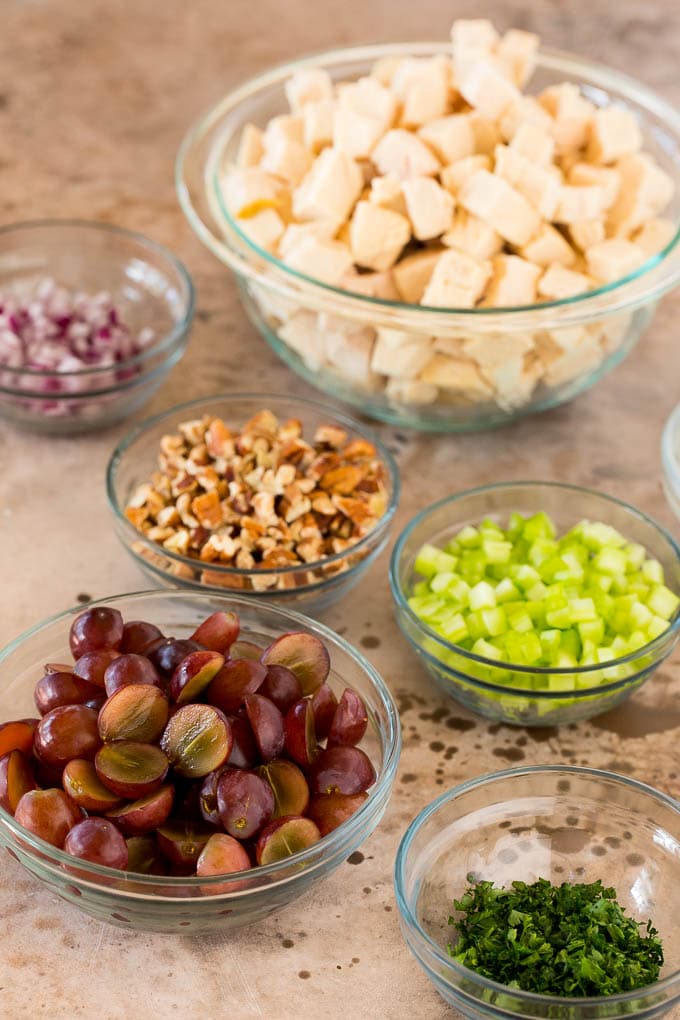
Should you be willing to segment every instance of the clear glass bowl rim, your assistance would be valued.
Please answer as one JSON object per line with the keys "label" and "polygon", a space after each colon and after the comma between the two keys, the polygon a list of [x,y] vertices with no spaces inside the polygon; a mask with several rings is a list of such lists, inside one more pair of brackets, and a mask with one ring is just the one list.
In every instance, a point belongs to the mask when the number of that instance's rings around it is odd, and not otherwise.
{"label": "clear glass bowl rim", "polygon": [[[106,473],[106,487],[108,503],[116,519],[135,542],[143,542],[146,548],[155,553],[160,552],[170,560],[196,568],[202,561],[169,551],[150,541],[128,521],[117,501],[115,493],[115,480],[118,464],[130,446],[146,432],[164,421],[203,406],[208,413],[210,405],[230,401],[259,401],[263,409],[268,406],[267,401],[282,401],[316,411],[327,415],[328,420],[347,426],[373,442],[388,471],[392,489],[387,508],[371,530],[347,550],[323,558],[317,561],[270,569],[228,567],[224,564],[206,563],[204,567],[224,576],[247,577],[255,574],[259,577],[275,577],[315,570],[341,561],[375,541],[376,535],[387,530],[398,506],[401,488],[400,475],[395,459],[374,430],[355,419],[350,415],[313,399],[283,394],[235,391],[197,398],[175,406],[147,419],[132,429],[117,445],[108,463]],[[297,589],[299,593],[323,586],[331,577]]]}
{"label": "clear glass bowl rim", "polygon": [[[589,673],[619,666],[660,651],[680,633],[680,607],[669,624],[669,629],[636,651],[621,657],[590,666],[564,667],[534,667],[490,659],[476,654],[448,641],[418,618],[409,605],[399,579],[399,568],[405,544],[410,535],[429,515],[442,507],[455,504],[469,497],[491,492],[516,488],[526,490],[536,486],[558,489],[571,493],[584,494],[621,507],[655,529],[668,543],[680,562],[680,544],[655,520],[635,507],[615,497],[585,487],[550,481],[528,480],[515,482],[501,482],[465,490],[452,496],[447,496],[427,506],[411,519],[397,538],[390,559],[389,572],[390,588],[397,607],[427,637],[434,640],[444,649],[483,666],[503,669],[528,675],[551,675],[574,674],[585,675]],[[485,682],[475,677],[461,674],[465,682],[503,694],[549,700],[560,698],[578,699],[611,692],[634,682],[635,676],[589,688],[556,692],[513,687]],[[437,660],[438,667],[447,667]]]}
{"label": "clear glass bowl rim", "polygon": [[[241,882],[246,878],[274,878],[289,868],[291,863],[303,865],[317,856],[323,843],[330,854],[347,836],[351,829],[361,829],[361,824],[370,814],[375,800],[392,784],[399,761],[401,746],[401,731],[397,707],[384,680],[362,653],[329,627],[296,611],[266,603],[261,609],[300,629],[310,629],[310,625],[324,637],[332,639],[360,666],[370,679],[388,718],[387,745],[382,769],[369,797],[349,819],[312,846],[278,862],[231,874],[199,877],[145,875],[111,868],[74,857],[36,836],[20,824],[0,805],[0,823],[16,837],[36,851],[53,866],[67,865],[70,870],[74,868],[96,884],[97,877],[120,880],[122,874],[129,875],[136,885],[196,889]],[[150,597],[175,600],[198,599],[213,603],[216,596],[210,592],[171,591],[155,589],[121,594],[78,605],[50,616],[29,628],[0,650],[0,664],[24,643],[55,622],[69,620],[88,608],[105,605],[112,606],[130,599]],[[249,612],[254,610],[253,600],[225,594],[225,600]],[[244,897],[272,884],[264,881],[241,892]],[[325,864],[325,855],[310,867],[315,870]],[[295,876],[286,876],[284,881],[293,881]]]}
{"label": "clear glass bowl rim", "polygon": [[[290,293],[289,281],[304,285],[304,291],[294,291],[298,299],[305,294],[343,302],[359,316],[383,311],[397,313],[414,329],[423,329],[425,315],[436,323],[437,318],[451,326],[457,318],[466,329],[473,319],[479,327],[484,322],[497,328],[513,327],[531,317],[557,311],[576,311],[575,322],[636,306],[660,296],[680,280],[680,226],[665,248],[645,261],[637,270],[610,284],[569,298],[534,305],[481,309],[464,309],[423,306],[365,296],[327,284],[289,267],[253,242],[224,210],[227,224],[245,252],[265,261],[276,276],[263,278],[259,269],[234,247],[212,233],[194,206],[184,172],[189,153],[202,134],[212,129],[224,115],[235,112],[240,104],[265,87],[279,85],[298,69],[318,65],[331,67],[348,60],[374,60],[384,56],[409,54],[418,56],[448,52],[449,44],[441,41],[388,43],[339,48],[315,53],[278,65],[240,85],[204,114],[182,139],[176,161],[176,188],[182,209],[199,238],[234,271],[281,293]],[[680,111],[653,90],[629,76],[599,63],[582,59],[568,52],[547,48],[539,51],[538,66],[588,77],[608,91],[617,89],[627,98],[632,98],[671,125],[680,140]],[[659,267],[666,270],[667,278],[659,280],[647,293],[628,293],[629,289]],[[613,308],[597,301],[620,296],[620,301]],[[210,166],[213,171],[216,165],[215,153],[211,152]],[[669,257],[675,255],[672,266]]]}
{"label": "clear glass bowl rim", "polygon": [[[508,986],[494,981],[456,962],[423,930],[411,909],[406,894],[406,860],[412,843],[421,827],[445,804],[474,789],[508,779],[530,777],[534,775],[559,774],[585,777],[619,783],[664,805],[680,815],[680,804],[670,796],[645,783],[611,771],[578,766],[558,765],[536,765],[516,768],[489,773],[466,781],[444,792],[422,809],[409,825],[400,842],[395,861],[394,872],[395,894],[399,911],[404,921],[440,964],[452,969],[463,979],[473,980],[484,989],[497,993],[508,993]],[[595,1006],[605,1003],[614,1005],[625,1004],[645,996],[667,991],[680,984],[680,969],[661,980],[634,991],[611,996],[591,997],[558,997],[512,989],[512,995],[534,1004],[548,1006]]]}
{"label": "clear glass bowl rim", "polygon": [[[33,220],[26,220],[0,226],[0,240],[10,234],[38,229],[71,229],[112,234],[135,244],[141,248],[158,256],[176,273],[184,289],[184,311],[182,317],[163,337],[135,355],[112,365],[81,369],[71,372],[63,372],[22,368],[5,370],[19,377],[38,380],[55,377],[66,380],[95,378],[142,364],[154,355],[171,350],[189,329],[194,316],[195,300],[195,290],[192,279],[185,265],[169,248],[138,232],[109,223],[72,218],[60,219],[45,218]],[[64,399],[71,396],[88,397],[107,394],[125,389],[125,383],[116,386],[74,394],[47,394],[50,400]],[[35,396],[46,400],[46,393],[0,387],[0,392],[25,397]]]}
{"label": "clear glass bowl rim", "polygon": [[662,463],[666,481],[670,489],[676,494],[680,494],[680,457],[678,453],[678,445],[680,441],[680,403],[673,410],[666,421],[662,434],[661,447]]}

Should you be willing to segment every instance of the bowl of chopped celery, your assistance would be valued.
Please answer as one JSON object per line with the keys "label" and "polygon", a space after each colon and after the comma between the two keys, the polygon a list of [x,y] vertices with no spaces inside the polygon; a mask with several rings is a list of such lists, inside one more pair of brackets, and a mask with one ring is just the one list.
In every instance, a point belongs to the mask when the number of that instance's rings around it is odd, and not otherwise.
{"label": "bowl of chopped celery", "polygon": [[498,484],[463,492],[428,506],[407,525],[395,545],[390,566],[390,582],[400,628],[442,690],[480,715],[518,725],[553,725],[581,720],[614,708],[640,686],[672,651],[680,634],[680,546],[659,524],[631,506],[595,491],[558,483],[524,482]]}
{"label": "bowl of chopped celery", "polygon": [[677,879],[680,850],[680,804],[660,791],[615,773],[576,767],[541,766],[508,770],[476,778],[446,792],[422,810],[405,832],[396,859],[394,879],[402,933],[410,951],[442,997],[470,1020],[542,1018],[553,1020],[646,1020],[672,1014],[680,1002],[680,884]]}

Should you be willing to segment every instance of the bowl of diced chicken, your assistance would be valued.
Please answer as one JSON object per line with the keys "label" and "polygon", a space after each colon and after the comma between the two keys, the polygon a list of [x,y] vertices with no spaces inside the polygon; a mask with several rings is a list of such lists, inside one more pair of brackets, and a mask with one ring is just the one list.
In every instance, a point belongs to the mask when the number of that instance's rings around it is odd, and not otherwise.
{"label": "bowl of diced chicken", "polygon": [[488,21],[456,21],[448,42],[375,45],[337,50],[274,69],[234,90],[190,131],[178,153],[177,184],[182,207],[201,240],[235,272],[247,314],[282,360],[313,385],[379,419],[423,429],[459,431],[487,427],[563,403],[588,388],[624,358],[646,329],[660,297],[680,281],[680,113],[655,93],[627,76],[574,56],[540,48],[536,35],[513,29],[500,36]]}

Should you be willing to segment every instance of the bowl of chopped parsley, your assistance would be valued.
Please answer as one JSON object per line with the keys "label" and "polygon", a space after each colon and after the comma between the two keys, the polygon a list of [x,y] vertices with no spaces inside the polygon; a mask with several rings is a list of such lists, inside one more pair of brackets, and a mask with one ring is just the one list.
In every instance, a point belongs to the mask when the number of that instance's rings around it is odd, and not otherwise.
{"label": "bowl of chopped parsley", "polygon": [[541,766],[502,771],[477,778],[443,793],[414,819],[401,841],[395,867],[395,889],[403,936],[411,952],[443,998],[466,1017],[476,1020],[539,1018],[561,1020],[640,1020],[673,1015],[680,1002],[680,804],[665,794],[635,780],[611,772],[577,767]]}

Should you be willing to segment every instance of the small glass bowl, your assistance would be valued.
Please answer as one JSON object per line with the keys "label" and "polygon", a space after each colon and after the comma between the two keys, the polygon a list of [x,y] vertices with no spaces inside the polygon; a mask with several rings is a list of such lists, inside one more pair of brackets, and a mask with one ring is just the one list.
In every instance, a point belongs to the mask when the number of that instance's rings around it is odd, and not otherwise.
{"label": "small glass bowl", "polygon": [[186,268],[169,250],[144,236],[109,224],[71,220],[43,220],[0,227],[0,295],[11,294],[21,298],[29,297],[40,282],[49,277],[60,287],[93,295],[101,291],[109,292],[122,321],[135,334],[150,326],[157,339],[135,356],[111,366],[84,369],[73,372],[54,372],[0,367],[0,416],[23,428],[52,435],[73,434],[111,425],[136,411],[151,398],[186,348],[194,309],[194,289]]}
{"label": "small glass bowl", "polygon": [[[57,895],[99,920],[134,929],[182,934],[230,930],[262,920],[299,896],[345,861],[377,826],[388,802],[399,758],[401,738],[397,708],[381,676],[356,649],[323,625],[279,607],[255,605],[252,600],[193,593],[152,591],[109,598],[93,604],[118,607],[126,620],[142,619],[155,624],[168,636],[188,637],[201,621],[217,609],[239,613],[243,638],[267,646],[276,636],[291,630],[304,630],[318,636],[329,650],[332,666],[329,682],[337,693],[349,686],[358,692],[366,704],[370,727],[362,746],[374,764],[378,778],[361,808],[346,822],[316,844],[286,860],[233,875],[210,878],[163,877],[125,873],[77,859],[34,836],[0,807],[0,844]],[[0,653],[0,720],[36,715],[32,692],[48,661],[71,661],[68,638],[71,622],[84,608],[79,606],[51,618],[25,632]]]}
{"label": "small glass bowl", "polygon": [[[470,1020],[637,1020],[661,1017],[680,1001],[680,884],[677,877],[680,854],[680,805],[670,797],[640,782],[609,772],[576,767],[542,766],[503,771],[476,778],[442,794],[414,819],[401,841],[395,865],[395,887],[402,931],[407,946],[442,997]],[[606,997],[566,998],[528,993],[496,983],[455,962],[446,951],[456,934],[447,921],[468,883],[468,875],[507,887],[514,881],[534,882],[541,877],[559,886],[562,882],[589,883],[601,879],[606,887],[614,884],[618,901],[628,915],[644,921],[650,918],[662,941],[666,961],[658,982],[633,992]]]}
{"label": "small glass bowl", "polygon": [[[436,308],[373,298],[324,284],[292,269],[250,240],[224,206],[218,181],[226,166],[235,161],[241,131],[247,122],[263,128],[273,116],[288,112],[283,83],[295,72],[308,67],[324,67],[335,81],[355,79],[368,73],[376,60],[389,57],[449,55],[450,43],[409,42],[341,48],[270,69],[229,93],[188,132],[177,157],[176,179],[180,205],[200,240],[236,274],[246,312],[260,333],[282,360],[307,382],[382,421],[430,431],[476,431],[567,402],[593,385],[625,357],[646,330],[660,297],[680,281],[680,229],[664,249],[627,277],[574,298],[513,308]],[[676,195],[664,215],[680,226],[680,115],[674,107],[637,81],[607,67],[564,53],[541,49],[530,92],[565,81],[574,82],[595,106],[622,105],[634,113],[642,132],[643,146],[675,181]],[[404,332],[414,344],[444,356],[448,380],[438,373],[441,384],[387,376],[365,367],[379,328]],[[486,349],[485,384],[472,388],[459,371],[461,344],[473,340]],[[507,359],[500,365],[496,353],[503,348]]]}
{"label": "small glass bowl", "polygon": [[661,445],[663,486],[668,502],[676,517],[680,520],[680,405],[678,405],[670,415],[664,428]]}
{"label": "small glass bowl", "polygon": [[[628,504],[594,491],[570,485],[544,482],[510,482],[466,491],[429,505],[408,524],[395,543],[390,564],[390,583],[399,626],[442,691],[482,716],[522,726],[556,725],[583,720],[612,709],[640,687],[673,650],[680,634],[680,609],[662,635],[636,652],[601,665],[572,668],[533,667],[489,660],[447,641],[416,616],[408,604],[416,556],[424,542],[443,547],[464,525],[477,524],[487,516],[505,526],[513,510],[528,517],[542,510],[552,518],[561,534],[583,520],[601,521],[619,530],[629,541],[643,545],[650,556],[662,562],[668,586],[680,592],[680,547],[660,525]],[[547,677],[555,681],[562,676],[566,684],[575,679],[575,689],[547,690],[541,686]],[[604,671],[611,679],[601,678]]]}
{"label": "small glass bowl", "polygon": [[[319,612],[344,596],[358,581],[386,544],[392,520],[398,504],[400,486],[397,466],[390,452],[378,438],[354,419],[327,406],[304,398],[279,396],[272,394],[226,394],[192,401],[175,407],[139,425],[120,442],[113,454],[107,469],[107,492],[117,534],[127,550],[147,575],[159,586],[218,591],[235,590],[239,596],[295,607],[305,612]],[[273,569],[246,570],[215,563],[207,563],[169,551],[140,533],[125,516],[125,508],[134,490],[157,470],[157,459],[161,437],[176,430],[179,423],[208,414],[220,416],[233,429],[241,428],[253,415],[266,408],[271,410],[281,422],[294,417],[302,421],[304,436],[310,439],[318,425],[334,422],[342,426],[351,438],[367,438],[374,443],[385,467],[388,503],[385,512],[370,532],[346,551],[314,562]]]}

